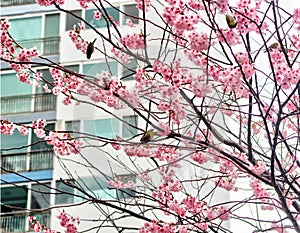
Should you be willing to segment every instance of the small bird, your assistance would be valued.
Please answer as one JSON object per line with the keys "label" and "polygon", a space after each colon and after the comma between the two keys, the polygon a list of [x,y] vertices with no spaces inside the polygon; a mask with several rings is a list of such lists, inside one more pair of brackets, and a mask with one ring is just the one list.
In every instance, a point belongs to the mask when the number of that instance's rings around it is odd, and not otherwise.
{"label": "small bird", "polygon": [[92,54],[94,51],[94,44],[96,40],[95,38],[93,42],[89,42],[86,53],[87,57],[87,59],[90,59]]}
{"label": "small bird", "polygon": [[237,23],[232,16],[228,13],[226,13],[225,18],[226,16],[226,21],[229,28],[231,28],[231,29],[236,27]]}
{"label": "small bird", "polygon": [[153,129],[149,129],[151,130],[146,131],[140,140],[142,143],[146,143],[150,142],[153,138],[154,137],[154,133]]}
{"label": "small bird", "polygon": [[267,50],[263,51],[266,52],[268,50],[270,52],[273,50],[278,48],[279,47],[279,43],[277,42],[275,42],[269,46]]}

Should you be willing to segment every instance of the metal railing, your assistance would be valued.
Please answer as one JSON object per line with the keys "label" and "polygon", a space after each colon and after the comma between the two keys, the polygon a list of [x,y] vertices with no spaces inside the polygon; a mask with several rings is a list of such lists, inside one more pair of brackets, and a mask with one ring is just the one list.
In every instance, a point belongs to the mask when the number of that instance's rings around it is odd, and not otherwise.
{"label": "metal railing", "polygon": [[6,114],[10,114],[23,113],[37,111],[48,111],[55,110],[56,108],[56,96],[50,93],[44,93],[40,94],[24,95],[19,96],[3,97],[1,99],[1,114],[5,115]]}
{"label": "metal railing", "polygon": [[1,165],[3,168],[12,172],[24,172],[29,171],[46,170],[53,169],[53,152],[49,150],[49,151],[45,150],[47,151],[42,151],[26,153],[18,154],[2,155],[1,158]]}
{"label": "metal railing", "polygon": [[[29,226],[27,222],[29,215],[30,214],[26,213],[22,212],[23,213],[3,213],[0,215],[1,219],[1,224],[0,228],[1,232],[9,233],[16,232],[25,232],[29,231]],[[47,227],[51,226],[50,225],[50,222],[51,214],[48,212],[44,213],[42,213],[36,214],[32,213],[31,215],[35,216],[40,223]]]}
{"label": "metal railing", "polygon": [[1,0],[1,7],[10,6],[19,5],[32,4],[36,4],[36,1],[34,0]]}
{"label": "metal railing", "polygon": [[60,37],[46,37],[48,38],[33,39],[27,40],[17,41],[18,44],[24,48],[28,48],[27,49],[35,47],[39,50],[42,55],[52,55],[57,54],[59,53]]}

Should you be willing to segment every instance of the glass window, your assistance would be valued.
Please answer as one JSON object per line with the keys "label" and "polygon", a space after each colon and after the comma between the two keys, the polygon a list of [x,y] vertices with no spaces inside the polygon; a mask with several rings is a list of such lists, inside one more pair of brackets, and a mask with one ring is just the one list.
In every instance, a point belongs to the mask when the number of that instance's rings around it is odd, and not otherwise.
{"label": "glass window", "polygon": [[60,15],[58,14],[48,14],[50,15],[46,15],[45,24],[45,38],[50,37],[55,37],[59,36]]}
{"label": "glass window", "polygon": [[79,71],[79,65],[68,65],[63,67],[66,68],[68,70],[78,73]]}
{"label": "glass window", "polygon": [[[36,89],[36,93],[45,93],[43,86],[46,84],[47,84],[48,88],[51,89],[54,87],[51,85],[54,81],[54,80],[51,74],[50,73],[49,69],[40,69],[42,70],[37,70],[37,71],[42,73],[42,80],[38,83],[40,83],[40,87],[37,87]],[[44,80],[46,81],[41,81]]]}
{"label": "glass window", "polygon": [[29,85],[19,81],[19,80],[16,75],[16,73],[13,73],[9,74],[1,74],[1,97],[12,96],[24,95],[33,93],[32,92],[32,85]]}
{"label": "glass window", "polygon": [[[66,30],[73,30],[74,25],[78,25],[79,22],[81,22],[81,20],[77,18],[70,14],[67,14],[66,23]],[[80,17],[82,17],[82,11],[80,10],[73,10],[75,11],[70,11],[74,14]]]}
{"label": "glass window", "polygon": [[107,71],[112,73],[112,75],[117,76],[118,72],[118,66],[117,62],[107,62],[109,63],[101,62],[103,63],[89,64],[84,64],[83,67],[83,74],[95,77],[97,74],[101,74],[103,70],[104,71]]}
{"label": "glass window", "polygon": [[[6,135],[2,134],[0,135],[1,143],[1,154],[22,153],[27,151],[27,149],[26,145],[28,145],[28,136],[23,136],[19,133],[17,129],[15,129],[14,133],[11,135]],[[7,149],[9,148],[17,148],[15,149],[6,151],[2,149]]]}
{"label": "glass window", "polygon": [[136,4],[131,4],[129,5],[124,5],[124,11],[125,13],[123,19],[123,24],[126,24],[126,20],[128,19],[132,19],[131,20],[134,24],[138,24],[138,18],[137,20],[138,14],[139,14],[138,9]]}
{"label": "glass window", "polygon": [[[33,132],[32,131],[31,144],[32,142],[31,150],[34,151],[39,151],[48,149],[52,148],[52,145],[47,144],[43,139],[37,137],[35,133]],[[53,123],[49,124],[47,124],[45,128],[47,130],[51,130],[52,132],[55,128],[55,124]],[[46,135],[48,135],[48,133],[46,130]]]}
{"label": "glass window", "polygon": [[[93,27],[98,28],[107,27],[107,23],[105,19],[105,15],[106,15],[103,11],[100,20],[95,20],[93,14],[94,16],[94,11],[96,11],[96,9],[89,9],[91,10],[86,10],[85,15],[85,20],[89,22]],[[107,13],[113,22],[114,21],[118,21],[119,23],[119,13],[118,8],[119,10],[118,6],[117,9],[113,8],[110,7],[105,9]],[[89,28],[91,27],[88,25],[86,25],[87,30]]]}
{"label": "glass window", "polygon": [[[131,198],[135,196],[135,191],[133,189],[129,189],[125,188],[124,189],[120,189],[116,190],[116,198],[118,199],[122,199]],[[131,175],[123,175],[119,176],[120,181],[127,183],[127,182],[132,181],[135,183],[136,179],[136,177]]]}
{"label": "glass window", "polygon": [[119,122],[117,119],[113,118],[105,118],[107,119],[92,120],[84,121],[84,132],[87,133],[103,137],[110,138],[115,138],[117,134],[118,136],[119,134]]}
{"label": "glass window", "polygon": [[[41,209],[50,207],[50,190],[51,192],[49,185],[50,187],[50,183],[46,183],[45,185],[41,184],[36,184],[32,185],[31,200],[31,209]],[[45,186],[46,185],[48,186]]]}
{"label": "glass window", "polygon": [[133,76],[135,74],[135,70],[136,70],[138,65],[136,59],[131,59],[133,60],[130,60],[128,64],[125,64],[122,68],[123,70],[122,75],[122,79],[127,80],[132,80],[134,79]]}
{"label": "glass window", "polygon": [[124,138],[128,138],[133,136],[137,134],[137,128],[133,127],[136,126],[137,126],[137,116],[124,116],[123,119],[125,122],[122,123],[122,137]]}
{"label": "glass window", "polygon": [[21,186],[19,187],[2,187],[1,190],[1,203],[4,205],[1,205],[1,212],[11,212],[17,210],[19,210],[18,209],[7,207],[9,206],[4,206],[6,205],[15,206],[13,207],[27,208],[27,195],[28,193],[27,186]]}
{"label": "glass window", "polygon": [[[77,181],[79,186],[83,189],[89,194],[96,198],[101,199],[111,199],[115,197],[115,190],[109,187],[105,178],[93,177],[83,177]],[[80,197],[76,198],[76,202],[84,201],[81,199],[83,198],[78,198]],[[80,195],[85,196],[79,191],[77,191],[77,194]]]}
{"label": "glass window", "polygon": [[23,18],[14,19],[10,20],[11,24],[10,33],[15,40],[17,41],[35,39],[40,39],[41,37],[42,20],[41,16],[37,16],[39,17],[33,17],[27,18],[21,17]]}
{"label": "glass window", "polygon": [[75,183],[71,180],[69,180],[65,182],[67,183],[60,181],[56,181],[56,189],[55,200],[55,204],[70,204],[74,203],[74,188],[71,186],[66,184],[69,182],[71,184]]}
{"label": "glass window", "polygon": [[69,131],[80,131],[80,121],[78,120],[74,121],[66,121],[66,130]]}
{"label": "glass window", "polygon": [[[78,120],[74,121],[66,121],[65,123],[65,127],[66,131],[69,131],[80,132],[80,121]],[[74,137],[76,137],[80,136],[80,134],[72,133],[73,138]]]}

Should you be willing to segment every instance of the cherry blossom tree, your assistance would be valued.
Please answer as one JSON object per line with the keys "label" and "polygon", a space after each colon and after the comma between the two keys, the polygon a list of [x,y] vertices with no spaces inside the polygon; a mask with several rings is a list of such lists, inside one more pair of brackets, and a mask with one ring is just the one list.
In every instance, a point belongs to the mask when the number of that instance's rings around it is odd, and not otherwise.
{"label": "cherry blossom tree", "polygon": [[[46,7],[50,5],[82,21],[68,32],[74,47],[89,58],[100,54],[107,60],[118,61],[130,74],[116,77],[109,71],[101,71],[94,77],[72,71],[40,55],[36,48],[23,48],[10,35],[10,23],[5,20],[1,21],[1,60],[8,63],[15,72],[20,81],[30,85],[34,82],[46,82],[44,90],[63,97],[63,105],[90,105],[139,132],[130,138],[122,138],[119,134],[114,138],[101,137],[88,132],[70,131],[45,131],[46,121],[38,119],[30,125],[19,124],[1,119],[1,134],[12,135],[16,129],[24,136],[31,127],[38,138],[53,146],[56,156],[63,159],[71,156],[85,158],[87,148],[99,148],[130,174],[128,179],[124,181],[117,176],[107,175],[108,183],[112,189],[116,189],[133,197],[128,199],[108,200],[96,198],[76,183],[65,183],[82,192],[82,205],[91,203],[98,208],[104,218],[98,218],[97,230],[110,227],[120,232],[127,230],[142,232],[231,232],[234,225],[251,227],[253,232],[300,232],[300,163],[299,159],[300,97],[300,8],[294,8],[287,1],[259,0],[254,1],[246,0],[194,0],[136,1],[140,17],[131,17],[108,1],[78,0],[82,8],[95,7],[94,20],[106,19],[106,28],[99,30],[66,8],[63,0],[37,0],[38,4]],[[131,29],[125,32],[107,11],[106,6],[114,8],[127,17],[126,23]],[[124,109],[132,112],[138,117],[140,124],[136,125],[124,121],[117,114]],[[48,66],[54,81],[50,82],[31,69],[35,65]],[[73,226],[67,232],[77,232],[77,219],[67,217],[63,212],[59,217],[63,225]],[[130,219],[138,223],[120,225],[121,218]],[[86,26],[90,27],[93,33],[92,39],[85,34]],[[39,229],[38,220],[30,218],[33,228]],[[133,69],[127,65],[133,59],[137,64],[137,68]],[[98,169],[87,160],[90,168]],[[133,74],[134,80],[127,81]]]}

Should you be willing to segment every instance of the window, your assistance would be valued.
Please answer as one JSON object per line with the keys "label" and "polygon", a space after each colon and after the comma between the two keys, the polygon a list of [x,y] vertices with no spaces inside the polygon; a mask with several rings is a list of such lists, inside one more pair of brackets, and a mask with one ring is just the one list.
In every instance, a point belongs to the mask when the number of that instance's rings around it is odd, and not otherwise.
{"label": "window", "polygon": [[[24,136],[23,136],[19,133],[17,129],[15,129],[13,134],[11,135],[6,135],[2,134],[0,135],[1,143],[1,154],[21,153],[27,151],[27,149],[26,145],[28,145],[28,135]],[[7,149],[10,148],[17,148],[13,150],[10,150],[6,151],[2,149]]]}
{"label": "window", "polygon": [[85,64],[83,66],[83,74],[91,76],[96,77],[97,74],[101,74],[103,70],[104,71],[111,72],[112,75],[117,76],[118,72],[118,66],[117,62],[111,62],[105,63],[107,62],[101,62],[103,63]]}
{"label": "window", "polygon": [[[74,121],[66,121],[65,123],[65,127],[66,131],[80,132],[80,121],[78,120]],[[73,138],[74,137],[76,137],[80,136],[80,134],[72,133]]]}
{"label": "window", "polygon": [[1,205],[1,212],[10,212],[18,210],[18,209],[7,207],[9,206],[4,206],[6,205],[15,206],[13,207],[27,208],[27,197],[28,193],[27,190],[27,186],[21,186],[19,187],[2,187],[1,190],[1,203],[4,205]]}
{"label": "window", "polygon": [[48,14],[50,15],[46,15],[45,24],[45,38],[50,37],[58,37],[59,35],[60,15],[58,14]]}
{"label": "window", "polygon": [[74,121],[66,121],[66,130],[69,131],[80,131],[80,121],[78,120]]}
{"label": "window", "polygon": [[[32,145],[31,146],[31,150],[34,151],[38,151],[50,149],[52,148],[52,145],[47,144],[43,139],[37,137],[35,133],[33,132],[32,131],[31,141]],[[48,135],[48,133],[47,131],[51,130],[52,132],[55,128],[55,124],[53,123],[50,124],[48,123],[45,128],[46,130],[46,135]]]}
{"label": "window", "polygon": [[30,48],[35,47],[40,51],[41,49],[41,39],[42,19],[41,15],[37,17],[23,18],[16,19],[12,19],[11,22],[12,27],[11,28],[10,32],[12,36],[22,47],[26,48]]}
{"label": "window", "polygon": [[66,69],[77,73],[79,72],[79,65],[68,65],[63,67]]}
{"label": "window", "polygon": [[[18,77],[17,79],[15,72],[10,74],[2,74],[0,78],[1,84],[1,98],[2,96],[1,103],[1,114],[15,113],[22,112],[29,112],[31,109],[31,97],[32,96],[28,95],[32,93],[32,85],[29,85],[19,81]],[[18,96],[18,98],[17,98],[12,96]]]}
{"label": "window", "polygon": [[[77,180],[79,187],[80,187],[84,190],[90,195],[96,198],[101,199],[110,199],[114,198],[115,194],[115,190],[110,188],[104,178],[94,177],[84,177]],[[77,194],[81,196],[86,196],[78,190],[77,189]],[[78,197],[76,198],[76,202],[84,201],[81,199],[83,198]]]}
{"label": "window", "polygon": [[15,40],[18,41],[35,39],[39,39],[41,38],[42,18],[41,16],[36,16],[38,17],[34,17],[24,18],[24,17],[16,19],[12,19],[10,20],[11,24],[10,33]]}
{"label": "window", "polygon": [[135,128],[137,125],[137,116],[124,116],[123,119],[125,122],[122,123],[122,137],[124,138],[128,138],[133,136],[137,134],[137,128]]}
{"label": "window", "polygon": [[31,94],[32,92],[32,85],[29,85],[22,82],[20,82],[15,73],[10,73],[12,74],[1,74],[1,97],[12,96],[22,95]]}
{"label": "window", "polygon": [[107,119],[92,120],[84,121],[84,132],[87,133],[103,137],[110,138],[115,138],[119,133],[119,122],[117,119],[113,118],[105,118]]}
{"label": "window", "polygon": [[[125,189],[117,189],[116,192],[116,198],[118,199],[122,199],[131,198],[135,196],[135,191],[131,189],[123,188]],[[136,178],[137,177],[130,175],[121,175],[119,176],[118,176],[120,180],[121,181],[126,183],[130,181],[133,181],[135,184]]]}
{"label": "window", "polygon": [[138,9],[136,4],[131,4],[129,5],[124,5],[124,10],[125,14],[123,16],[123,24],[126,24],[127,19],[131,19],[131,20],[134,24],[138,24],[138,20],[137,18],[139,14]]}
{"label": "window", "polygon": [[132,80],[134,79],[133,76],[135,74],[135,70],[136,70],[138,65],[136,59],[131,59],[133,60],[130,60],[128,64],[124,64],[122,68],[123,70],[122,75],[122,79],[127,80]]}
{"label": "window", "polygon": [[50,205],[50,183],[45,183],[47,184],[34,184],[32,185],[31,200],[31,209],[39,209],[48,208]]}
{"label": "window", "polygon": [[59,53],[59,37],[60,19],[60,15],[58,14],[50,14],[45,16],[45,32],[43,44],[43,53],[44,55],[57,54]]}
{"label": "window", "polygon": [[[81,22],[81,20],[77,18],[70,14],[67,14],[66,23],[66,31],[71,30],[73,30],[74,25],[76,25]],[[74,14],[79,17],[82,17],[82,11],[80,10],[73,10],[75,11],[70,11]]]}
{"label": "window", "polygon": [[[74,189],[71,185],[73,185],[73,181],[72,180],[68,180],[64,182],[60,181],[56,181],[56,187],[55,202],[56,206],[58,204],[72,204],[74,201]],[[70,184],[69,186],[68,184],[69,182]]]}
{"label": "window", "polygon": [[[105,19],[106,14],[107,13],[112,21],[118,21],[119,23],[119,13],[118,8],[119,10],[118,6],[117,9],[109,7],[105,9],[106,13],[105,12],[102,12],[102,16],[101,16],[100,20],[95,20],[93,14],[94,16],[94,11],[96,11],[96,9],[86,10],[85,13],[85,20],[89,22],[92,26],[96,28],[100,28],[107,27],[107,23]],[[88,29],[91,27],[88,25],[86,25],[86,28]]]}
{"label": "window", "polygon": [[[37,87],[36,89],[36,93],[45,93],[43,86],[46,84],[47,84],[48,88],[51,89],[54,87],[51,85],[54,81],[54,80],[51,74],[50,73],[49,69],[40,69],[42,70],[38,70],[36,71],[41,72],[42,76],[41,74],[42,78],[40,82],[39,80],[40,87]],[[43,81],[44,80],[46,81]]]}

